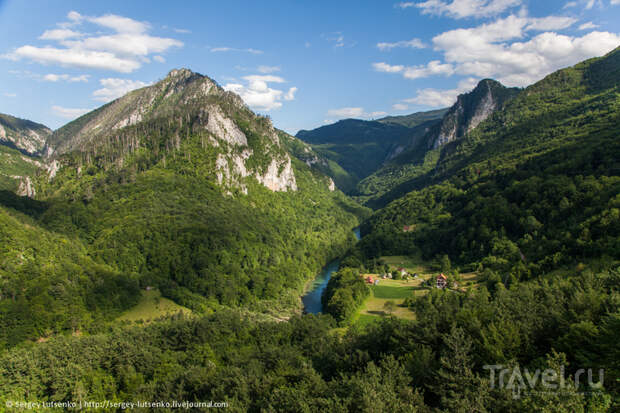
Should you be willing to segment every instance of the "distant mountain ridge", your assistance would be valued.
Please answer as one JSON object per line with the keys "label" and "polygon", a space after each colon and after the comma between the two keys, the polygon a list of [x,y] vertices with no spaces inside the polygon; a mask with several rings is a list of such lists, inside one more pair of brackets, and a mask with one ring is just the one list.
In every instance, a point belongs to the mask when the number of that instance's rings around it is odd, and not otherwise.
{"label": "distant mountain ridge", "polygon": [[413,113],[408,115],[401,115],[387,116],[376,121],[384,123],[390,123],[397,124],[411,128],[419,125],[425,122],[432,121],[443,117],[450,108],[442,108],[442,109],[420,112]]}
{"label": "distant mountain ridge", "polygon": [[385,163],[418,142],[441,118],[446,111],[442,110],[416,113],[409,115],[388,117],[373,121],[354,119],[346,119],[311,130],[302,130],[297,133],[296,137],[311,145],[313,150],[323,158],[339,165],[345,172],[345,177],[330,175],[341,189],[350,192],[354,191],[357,182],[371,174]]}
{"label": "distant mountain ridge", "polygon": [[398,116],[389,116],[373,121],[354,119],[346,119],[311,130],[301,130],[295,135],[300,139],[312,145],[313,150],[323,157],[336,163],[348,173],[346,186],[339,186],[348,193],[359,195],[362,201],[379,195],[409,176],[411,169],[419,172],[420,168],[411,165],[425,164],[424,170],[431,163],[426,153],[461,138],[519,94],[521,89],[517,88],[507,88],[495,80],[485,79],[480,81],[472,91],[459,95],[456,102],[449,108],[441,109]]}

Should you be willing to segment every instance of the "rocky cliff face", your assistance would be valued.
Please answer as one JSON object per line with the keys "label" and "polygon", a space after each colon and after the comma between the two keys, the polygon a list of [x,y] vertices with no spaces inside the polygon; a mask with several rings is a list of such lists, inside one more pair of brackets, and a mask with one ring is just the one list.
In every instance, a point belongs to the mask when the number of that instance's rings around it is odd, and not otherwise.
{"label": "rocky cliff face", "polygon": [[27,120],[21,119],[5,114],[0,114],[0,144],[14,148],[28,155],[40,155],[47,139],[53,133],[50,129],[43,125]]}
{"label": "rocky cliff face", "polygon": [[[193,136],[201,136],[203,150],[215,153],[213,168],[215,172],[212,178],[220,185],[230,189],[236,187],[247,193],[244,178],[252,177],[272,191],[296,191],[297,186],[290,156],[280,142],[277,133],[270,120],[256,115],[249,110],[238,95],[224,90],[211,79],[186,69],[172,70],[164,79],[151,86],[136,90],[72,122],[55,132],[48,141],[48,147],[53,148],[51,158],[60,160],[64,154],[72,152],[88,152],[90,157],[101,157],[101,151],[106,151],[108,147],[124,142],[126,153],[147,146],[145,142],[151,133],[161,135],[167,139],[166,151],[179,150],[183,142]],[[122,148],[111,155],[107,152],[106,157],[121,165],[125,154]]]}
{"label": "rocky cliff face", "polygon": [[428,141],[429,147],[434,149],[460,138],[475,128],[497,110],[503,108],[505,104],[519,93],[520,89],[516,88],[507,88],[498,82],[490,79],[486,79],[479,82],[475,89],[468,93],[459,96],[456,103],[450,108],[443,118],[439,126],[430,132],[430,136]]}
{"label": "rocky cliff face", "polygon": [[20,181],[19,187],[16,193],[21,196],[26,196],[32,198],[36,195],[36,193],[30,177],[26,176],[21,178],[21,183]]}

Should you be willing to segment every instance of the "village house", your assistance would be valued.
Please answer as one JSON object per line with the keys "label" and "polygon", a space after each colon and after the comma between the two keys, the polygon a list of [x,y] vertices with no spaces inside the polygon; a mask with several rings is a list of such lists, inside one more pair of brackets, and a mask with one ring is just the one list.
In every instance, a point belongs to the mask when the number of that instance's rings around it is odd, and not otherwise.
{"label": "village house", "polygon": [[436,288],[443,289],[447,286],[447,277],[442,273],[438,275],[436,279]]}

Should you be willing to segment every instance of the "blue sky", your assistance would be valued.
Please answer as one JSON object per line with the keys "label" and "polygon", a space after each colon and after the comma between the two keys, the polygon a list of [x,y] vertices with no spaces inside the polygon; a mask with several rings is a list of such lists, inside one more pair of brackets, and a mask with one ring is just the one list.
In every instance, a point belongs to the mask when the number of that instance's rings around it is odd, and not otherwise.
{"label": "blue sky", "polygon": [[620,0],[567,0],[561,1],[495,0],[351,1],[148,1],[0,1],[0,111],[43,123],[54,128],[131,90],[160,80],[173,68],[185,67],[214,78],[219,84],[240,94],[253,110],[271,116],[276,126],[292,133],[348,117],[372,119],[389,114],[403,114],[450,105],[458,94],[468,91],[483,77],[495,78],[510,86],[526,86],[555,70],[607,52],[620,45]]}

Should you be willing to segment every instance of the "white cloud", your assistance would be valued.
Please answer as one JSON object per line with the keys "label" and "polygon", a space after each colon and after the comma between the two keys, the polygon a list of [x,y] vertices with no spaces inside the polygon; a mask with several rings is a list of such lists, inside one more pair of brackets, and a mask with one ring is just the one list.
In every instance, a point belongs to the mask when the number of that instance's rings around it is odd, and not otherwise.
{"label": "white cloud", "polygon": [[14,93],[10,93],[6,92],[2,94],[6,97],[15,97],[18,95]]}
{"label": "white cloud", "polygon": [[609,4],[614,5],[620,5],[620,0],[611,0],[611,3]]}
{"label": "white cloud", "polygon": [[184,34],[188,34],[192,33],[191,30],[178,28],[174,28],[176,29],[172,29],[177,33]]}
{"label": "white cloud", "polygon": [[111,78],[106,78],[104,79],[100,79],[100,84],[104,87],[93,92],[93,99],[104,102],[109,102],[124,95],[133,90],[144,87],[149,85],[149,83],[127,79]]}
{"label": "white cloud", "polygon": [[580,31],[592,29],[594,29],[600,27],[592,22],[587,22],[582,24],[577,28],[580,30]]}
{"label": "white cloud", "polygon": [[258,72],[265,74],[276,72],[280,71],[281,70],[280,66],[268,66],[262,65],[257,68]]}
{"label": "white cloud", "polygon": [[[160,54],[174,47],[182,47],[183,43],[175,39],[152,36],[148,34],[150,27],[148,23],[137,21],[126,17],[110,14],[102,16],[84,16],[72,10],[66,17],[71,21],[58,24],[62,29],[46,30],[39,39],[57,42],[58,46],[51,46],[47,45],[42,47],[27,45],[16,48],[8,57],[14,60],[27,59],[40,63],[58,65],[65,67],[74,67],[109,70],[124,73],[129,73],[141,67],[143,63],[150,61],[148,56],[155,53]],[[86,24],[96,25],[99,30],[94,36],[74,30],[78,26]],[[101,32],[102,29],[112,30],[112,33]]]}
{"label": "white cloud", "polygon": [[448,90],[435,89],[431,88],[422,89],[417,91],[417,95],[413,98],[405,99],[404,102],[428,106],[435,107],[446,107],[450,106],[455,102],[458,95],[471,91],[475,87],[478,82],[475,78],[468,78],[459,82],[457,88]]}
{"label": "white cloud", "polygon": [[400,41],[392,43],[385,42],[381,42],[377,44],[377,48],[383,51],[388,51],[394,48],[402,47],[411,48],[415,48],[420,49],[425,48],[424,43],[419,39],[415,38],[407,41]]}
{"label": "white cloud", "polygon": [[287,82],[281,76],[266,75],[251,75],[243,77],[247,84],[235,83],[229,83],[223,86],[224,89],[239,94],[247,105],[256,110],[262,110],[267,111],[282,107],[282,100],[293,100],[295,94],[298,89],[292,86],[285,94],[282,90],[271,88],[268,83],[275,83],[279,84]]}
{"label": "white cloud", "polygon": [[620,44],[620,36],[613,33],[595,31],[580,37],[575,37],[549,32],[539,34],[525,41],[517,41],[524,38],[528,30],[539,30],[543,27],[560,27],[572,23],[558,19],[532,19],[525,17],[510,16],[491,23],[468,29],[459,29],[445,32],[432,39],[436,50],[443,52],[446,63],[452,64],[457,74],[481,77],[493,77],[510,86],[524,86],[534,82],[554,71],[592,57],[602,55],[612,50]]}
{"label": "white cloud", "polygon": [[337,119],[352,118],[375,118],[387,115],[387,113],[383,111],[379,111],[367,112],[361,107],[344,107],[342,108],[332,109],[328,110],[327,115],[333,119],[329,120],[325,120],[332,122]]}
{"label": "white cloud", "polygon": [[568,1],[563,7],[563,9],[572,8],[577,6],[579,4],[575,1]]}
{"label": "white cloud", "polygon": [[251,75],[249,76],[245,76],[244,79],[249,81],[250,82],[266,82],[281,83],[285,83],[286,81],[281,77],[273,75]]}
{"label": "white cloud", "polygon": [[421,66],[407,67],[403,72],[403,76],[408,79],[413,79],[422,78],[434,75],[444,75],[448,76],[454,74],[454,67],[450,64],[441,63],[440,61],[431,61],[425,66]]}
{"label": "white cloud", "polygon": [[417,4],[413,2],[402,2],[395,5],[397,6],[394,7],[398,7],[404,9],[408,8],[413,7]]}
{"label": "white cloud", "polygon": [[346,41],[343,32],[339,31],[326,34],[322,34],[321,37],[332,44],[334,49],[335,48],[351,47],[355,46],[356,42],[350,42]]}
{"label": "white cloud", "polygon": [[444,75],[448,76],[454,73],[454,67],[450,64],[446,64],[436,60],[430,62],[426,65],[415,66],[391,65],[384,62],[373,63],[372,66],[376,71],[388,73],[401,73],[406,79],[413,79],[422,78],[434,75]]}
{"label": "white cloud", "polygon": [[13,60],[18,60],[22,58],[27,58],[40,63],[47,64],[56,64],[67,67],[73,67],[110,70],[124,73],[128,73],[137,69],[142,65],[139,61],[129,58],[124,58],[118,57],[112,53],[74,49],[61,49],[50,47],[46,47],[40,48],[32,46],[26,45],[15,50],[12,55]]}
{"label": "white cloud", "polygon": [[159,55],[155,55],[154,57],[153,55],[153,60],[160,63],[165,63],[166,61],[166,60],[163,56]]}
{"label": "white cloud", "polygon": [[336,118],[357,118],[362,117],[365,112],[362,107],[342,107],[344,108],[332,109],[328,110],[327,115]]}
{"label": "white cloud", "polygon": [[145,57],[154,53],[162,53],[173,47],[182,45],[182,43],[174,39],[157,37],[139,33],[118,33],[118,34],[87,38],[82,40],[70,41],[67,40],[62,42],[63,45],[80,50],[94,50],[113,53],[118,56],[134,59],[139,62],[141,57]]}
{"label": "white cloud", "polygon": [[393,110],[402,111],[408,110],[409,106],[406,104],[400,103],[399,103],[392,105]]}
{"label": "white cloud", "polygon": [[147,22],[139,22],[130,18],[111,14],[106,15],[97,17],[86,17],[86,20],[103,27],[111,29],[119,33],[141,34],[146,32],[150,26]]}
{"label": "white cloud", "polygon": [[52,82],[57,82],[61,80],[71,82],[88,82],[90,75],[83,75],[73,76],[66,74],[47,74],[42,77],[42,80]]}
{"label": "white cloud", "polygon": [[68,76],[67,77],[69,76],[67,75],[48,74],[43,76],[43,80],[52,82],[56,82],[62,79],[64,80],[65,79],[64,76]]}
{"label": "white cloud", "polygon": [[260,50],[249,48],[243,49],[228,47],[215,47],[210,49],[211,52],[244,52],[257,55],[259,54],[263,54],[264,52]]}
{"label": "white cloud", "polygon": [[64,118],[70,119],[74,119],[82,115],[91,111],[93,109],[73,108],[67,108],[55,105],[51,107],[53,113],[57,116]]}
{"label": "white cloud", "polygon": [[[569,17],[551,16],[540,18],[531,18],[523,11],[519,16],[513,15],[471,28],[450,30],[434,37],[432,41],[436,51],[443,53],[443,61],[434,60],[425,65],[414,66],[392,65],[384,62],[373,64],[374,70],[391,73],[401,73],[405,78],[414,79],[437,75],[450,75],[455,74],[480,78],[494,78],[509,86],[526,86],[561,68],[573,65],[585,59],[606,54],[620,44],[620,35],[614,33],[593,31],[580,37],[564,35],[549,30],[559,30],[573,25],[577,20]],[[447,101],[445,92],[440,96],[430,89],[425,100]],[[529,32],[545,31],[529,38]]]}
{"label": "white cloud", "polygon": [[472,17],[478,18],[496,16],[507,10],[521,5],[524,0],[452,0],[451,2],[442,0],[428,0],[420,3],[400,3],[400,8],[415,7],[420,8],[423,14],[444,15],[457,19]]}
{"label": "white cloud", "polygon": [[390,65],[384,62],[376,62],[378,63],[373,63],[372,65],[375,70],[375,71],[389,73],[399,73],[403,71],[405,67],[406,66],[400,65]]}
{"label": "white cloud", "polygon": [[298,88],[296,87],[290,87],[288,91],[284,96],[284,99],[288,101],[294,100],[295,98],[295,93],[297,92]]}
{"label": "white cloud", "polygon": [[75,23],[81,21],[83,18],[83,16],[79,13],[75,11],[70,11],[67,16],[68,19]]}
{"label": "white cloud", "polygon": [[69,29],[55,29],[51,30],[47,30],[38,38],[44,40],[64,40],[70,38],[75,38],[83,36],[83,34]]}
{"label": "white cloud", "polygon": [[569,27],[573,25],[578,20],[570,17],[558,16],[549,16],[542,18],[530,18],[528,24],[525,28],[524,31],[535,30],[533,31],[561,30]]}

